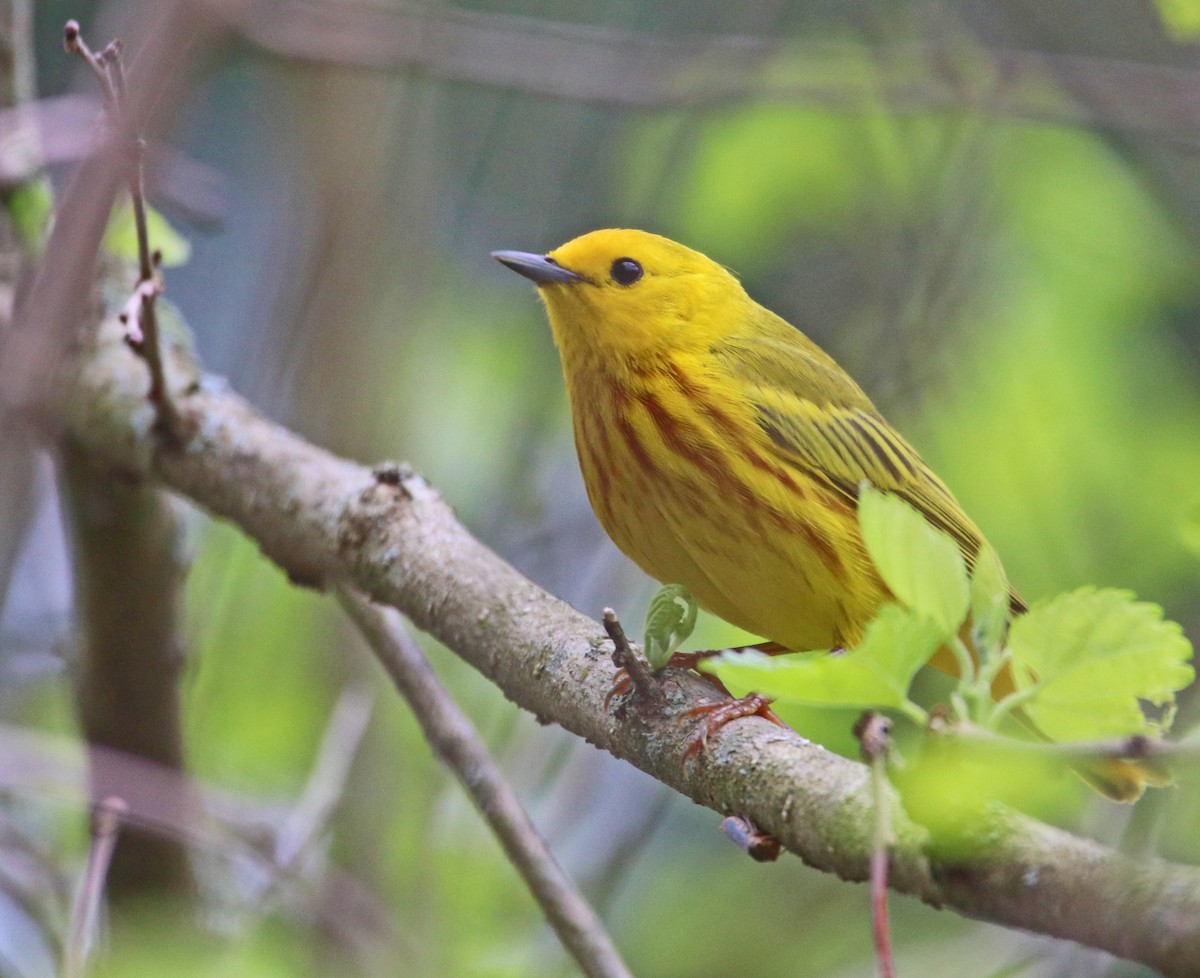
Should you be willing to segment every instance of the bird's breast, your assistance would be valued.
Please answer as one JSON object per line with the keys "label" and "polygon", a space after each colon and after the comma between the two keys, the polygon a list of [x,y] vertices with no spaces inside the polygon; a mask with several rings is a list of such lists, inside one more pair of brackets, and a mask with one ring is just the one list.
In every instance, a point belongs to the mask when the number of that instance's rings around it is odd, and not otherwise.
{"label": "bird's breast", "polygon": [[740,627],[794,648],[821,648],[846,643],[874,609],[859,606],[878,602],[878,594],[863,596],[862,548],[854,510],[819,481],[776,457],[748,405],[739,401],[733,385],[723,385],[679,359],[670,359],[617,372],[594,369],[568,379],[577,451],[588,495],[598,519],[620,549],[656,580],[685,585],[705,608]]}

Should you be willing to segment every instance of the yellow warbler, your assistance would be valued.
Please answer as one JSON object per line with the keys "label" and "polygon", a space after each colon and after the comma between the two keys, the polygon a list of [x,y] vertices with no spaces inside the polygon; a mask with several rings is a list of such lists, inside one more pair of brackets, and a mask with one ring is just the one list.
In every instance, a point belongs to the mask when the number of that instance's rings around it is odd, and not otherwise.
{"label": "yellow warbler", "polygon": [[[623,552],[659,582],[684,584],[705,610],[789,650],[852,648],[889,594],[864,547],[857,518],[858,486],[864,481],[901,497],[956,540],[970,568],[984,538],[948,489],[833,359],[797,329],[752,299],[727,269],[695,251],[654,233],[613,228],[586,234],[545,255],[499,250],[493,257],[538,284],[560,353],[570,402],[577,451],[590,502],[605,530]],[[1106,793],[1127,798],[1141,792],[1136,773],[1097,777]],[[1017,613],[1026,607],[1014,591],[1010,602]],[[933,664],[953,668],[951,656]]]}

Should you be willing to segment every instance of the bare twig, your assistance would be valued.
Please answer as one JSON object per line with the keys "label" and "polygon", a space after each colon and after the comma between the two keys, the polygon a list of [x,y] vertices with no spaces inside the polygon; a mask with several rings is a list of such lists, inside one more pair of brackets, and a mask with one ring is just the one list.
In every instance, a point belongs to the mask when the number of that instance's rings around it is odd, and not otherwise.
{"label": "bare twig", "polygon": [[1146,760],[1159,762],[1169,766],[1177,764],[1195,764],[1200,761],[1200,740],[1170,741],[1139,734],[1096,741],[1062,742],[1026,740],[1007,736],[969,724],[933,723],[930,729],[942,736],[968,742],[973,748],[1036,755],[1055,759],[1070,764],[1109,760]]}
{"label": "bare twig", "polygon": [[598,917],[559,866],[471,724],[441,684],[419,646],[403,629],[394,610],[377,607],[355,592],[344,587],[337,590],[341,602],[412,709],[429,743],[466,789],[537,900],[562,943],[589,978],[632,978]]}
{"label": "bare twig", "polygon": [[[633,687],[635,697],[650,708],[662,710],[666,707],[665,698],[660,684],[654,676],[646,659],[635,651],[626,636],[614,609],[605,607],[602,620],[606,632],[614,645],[612,660],[617,667],[624,670]],[[620,684],[619,680],[610,692],[610,698]]]}
{"label": "bare twig", "polygon": [[870,889],[874,938],[880,978],[896,978],[888,916],[888,868],[891,849],[895,842],[891,817],[892,800],[887,772],[890,743],[891,721],[885,716],[867,711],[856,724],[853,731],[860,741],[862,756],[870,767],[875,826],[870,862]]}
{"label": "bare twig", "polygon": [[97,803],[94,810],[92,828],[92,841],[83,877],[80,883],[72,909],[69,934],[64,956],[63,978],[81,978],[93,943],[108,870],[116,844],[121,820],[128,808],[120,798],[108,797]]}
{"label": "bare twig", "polygon": [[128,328],[127,339],[131,348],[145,360],[150,374],[149,400],[156,408],[159,428],[164,437],[173,438],[178,434],[178,416],[167,390],[156,311],[156,299],[164,290],[158,275],[158,255],[150,248],[145,191],[145,165],[146,143],[134,126],[130,112],[126,77],[123,62],[123,43],[119,40],[111,41],[98,56],[87,45],[77,21],[67,21],[64,33],[66,50],[80,55],[100,81],[109,103],[111,119],[119,138],[127,141],[130,158],[128,179],[137,243],[139,273],[138,282],[122,313],[121,320]]}
{"label": "bare twig", "polygon": [[[5,424],[19,420],[45,425],[48,403],[57,371],[90,309],[96,259],[113,201],[124,172],[123,164],[111,143],[80,166],[57,204],[60,218],[52,224],[42,260],[28,288],[15,309],[13,326],[0,337],[0,405],[7,415]],[[138,106],[147,113],[150,106]]]}
{"label": "bare twig", "polygon": [[299,857],[324,830],[341,801],[352,763],[373,712],[374,700],[369,691],[355,686],[342,692],[334,708],[304,792],[278,833],[274,852],[276,865],[289,870]]}
{"label": "bare twig", "polygon": [[[88,806],[100,802],[87,778],[87,768],[98,763],[109,775],[108,783],[122,785],[128,811],[123,814],[118,850],[135,827],[186,843],[188,849],[206,853],[213,872],[234,872],[240,880],[248,868],[250,877],[266,879],[286,890],[289,899],[297,901],[323,934],[332,935],[349,946],[400,947],[403,943],[390,912],[349,873],[328,862],[320,867],[320,887],[309,886],[297,866],[280,866],[274,853],[262,850],[263,833],[278,823],[278,802],[273,799],[262,799],[199,780],[178,770],[124,752],[91,745],[84,756],[76,739],[0,723],[0,793],[48,801],[55,805]],[[331,893],[343,894],[355,901],[352,911],[345,903],[324,898]],[[114,870],[110,864],[107,880],[108,899],[113,899]]]}
{"label": "bare twig", "polygon": [[115,97],[109,75],[100,57],[91,50],[83,36],[80,25],[77,21],[72,19],[67,21],[64,27],[64,48],[69,53],[78,54],[96,77],[110,102],[115,102]]}

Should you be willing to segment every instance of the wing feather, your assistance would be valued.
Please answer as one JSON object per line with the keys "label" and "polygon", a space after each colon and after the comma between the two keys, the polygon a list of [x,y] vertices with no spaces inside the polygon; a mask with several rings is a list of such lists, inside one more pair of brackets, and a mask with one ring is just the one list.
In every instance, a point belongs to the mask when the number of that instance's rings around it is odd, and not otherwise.
{"label": "wing feather", "polygon": [[[803,469],[807,475],[821,479],[850,502],[857,502],[860,484],[865,480],[878,489],[894,493],[918,509],[930,523],[949,534],[957,543],[970,570],[984,538],[950,491],[920,457],[914,448],[881,416],[862,390],[821,350],[781,320],[788,333],[771,330],[770,334],[733,337],[712,350],[736,381],[740,383],[780,461]],[[1013,593],[1014,610],[1023,610],[1025,604]]]}

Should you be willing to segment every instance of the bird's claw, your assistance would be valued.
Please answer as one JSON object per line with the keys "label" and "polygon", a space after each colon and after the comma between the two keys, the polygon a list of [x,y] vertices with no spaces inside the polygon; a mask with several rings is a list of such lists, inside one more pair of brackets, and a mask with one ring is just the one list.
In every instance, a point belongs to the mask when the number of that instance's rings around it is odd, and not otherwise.
{"label": "bird's claw", "polygon": [[682,712],[681,717],[704,717],[690,741],[681,761],[681,766],[685,768],[690,760],[704,748],[710,735],[734,720],[756,715],[782,727],[786,726],[769,706],[773,700],[758,693],[751,693],[742,698],[702,703]]}

